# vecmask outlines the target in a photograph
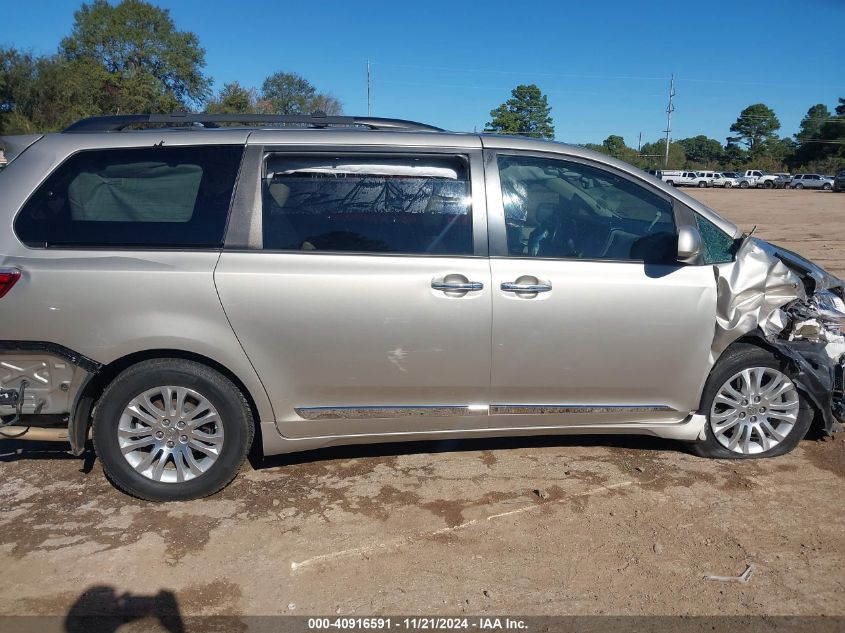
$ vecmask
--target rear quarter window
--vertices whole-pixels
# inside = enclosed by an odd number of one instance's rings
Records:
[[[44,182],[25,205],[15,223],[15,230],[21,242],[32,247],[68,247],[221,248],[232,195],[243,152],[243,146],[197,146],[193,147],[156,147],[83,151],[70,157]]]

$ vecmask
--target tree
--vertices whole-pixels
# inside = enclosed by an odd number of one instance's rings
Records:
[[[518,86],[511,91],[512,97],[502,105],[491,111],[492,120],[486,124],[485,131],[506,134],[515,134],[537,138],[554,138],[554,129],[547,98],[535,84]]]
[[[261,91],[261,100],[267,103],[271,112],[284,115],[309,114],[319,110],[331,115],[342,114],[342,103],[336,98],[331,95],[317,92],[316,88],[305,78],[295,73],[277,72],[265,79]]]
[[[0,133],[6,134],[27,133],[59,129],[78,119],[98,112],[95,105],[97,89],[92,77],[77,63],[68,61],[58,56],[44,56],[38,57],[10,48],[0,49]]]
[[[685,153],[687,162],[700,167],[713,167],[722,162],[724,155],[724,149],[719,141],[708,137],[704,135],[699,135],[694,137],[683,139],[677,141],[683,148]]]
[[[216,97],[210,101],[206,109],[207,112],[217,114],[245,114],[257,112],[257,95],[255,89],[246,88],[242,86],[237,82],[233,82],[225,84]]]
[[[81,65],[88,76],[99,84],[98,97],[99,109],[105,113],[132,111],[170,111],[204,103],[209,95],[211,80],[201,72],[205,65],[205,53],[194,33],[177,30],[169,11],[140,0],[124,0],[113,6],[105,0],[84,3],[74,14],[75,21],[70,35],[62,40],[59,51],[63,59]]]
[[[741,141],[753,155],[762,143],[775,137],[775,133],[781,127],[780,123],[773,110],[764,104],[759,103],[748,106],[743,110],[735,123],[731,126],[730,131],[736,133],[737,137],[729,137],[727,141],[732,142]]]
[[[799,140],[800,144],[796,151],[789,161],[790,166],[794,168],[803,168],[809,171],[817,171],[830,172],[845,166],[845,98],[840,98],[835,111],[835,116],[829,116],[827,120],[822,123],[813,138],[803,137]]]
[[[730,142],[725,145],[722,161],[723,166],[735,169],[746,163],[748,158],[747,153],[737,142]]]
[[[796,141],[800,143],[817,137],[822,127],[832,115],[826,105],[822,104],[816,104],[810,108],[800,124],[799,132],[795,136]]]
[[[665,162],[665,152],[666,144],[665,139],[661,139],[655,142],[642,144],[639,162],[643,168],[652,169],[681,169],[685,166],[686,160],[685,150],[679,142],[670,142],[669,147],[669,157],[668,166]]]

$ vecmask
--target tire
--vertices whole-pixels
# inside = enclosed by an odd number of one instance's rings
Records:
[[[672,186],[673,186],[674,188],[675,184],[673,180],[667,180],[666,183],[667,185]]]
[[[806,434],[814,418],[814,410],[787,375],[787,363],[762,348],[750,345],[738,345],[731,349],[720,359],[711,373],[703,392],[700,411],[706,415],[705,438],[691,445],[693,452],[703,457],[726,459],[742,459],[775,457],[792,451]],[[763,394],[762,405],[752,398],[738,402],[736,408],[726,405],[721,397],[727,383],[733,380],[734,390],[743,395],[754,392],[753,388],[747,393],[740,375],[745,370],[749,371],[752,382],[759,373],[764,376],[760,381],[763,386],[759,393]],[[767,400],[765,396],[766,388],[777,386],[776,379],[782,380],[781,387],[788,388],[780,397]],[[777,440],[765,430],[758,420],[763,420],[781,439]],[[726,446],[737,434],[740,438],[735,447]],[[770,405],[777,412],[759,410],[764,405]],[[716,430],[722,424],[726,425],[721,434]],[[742,440],[748,428],[748,443]],[[734,420],[736,426],[726,426]],[[743,407],[742,402],[747,402],[749,407]],[[731,412],[737,412],[736,418]]]
[[[203,364],[182,359],[156,359],[141,362],[127,369],[116,377],[103,394],[96,407],[93,426],[94,447],[107,476],[116,487],[133,496],[152,501],[177,501],[201,498],[218,492],[233,480],[245,459],[254,437],[254,423],[250,407],[241,391],[227,378]],[[173,410],[164,407],[168,400]],[[126,450],[136,444],[135,450]]]
[[[829,183],[825,183],[822,188],[826,191],[830,191],[832,188],[832,187]]]
[[[724,188],[729,189],[733,187],[732,183],[728,182],[727,181],[724,185]]]
[[[749,188],[749,183],[745,181],[742,181],[739,186],[741,189],[745,189]]]
[[[707,187],[707,183],[704,181],[700,181],[697,186],[700,188],[705,188]]]
[[[804,189],[804,185],[801,183],[799,183],[794,186],[795,189],[800,189],[798,190]]]
[[[771,189],[774,187],[774,183],[771,181],[767,181],[769,180],[765,181],[764,180],[763,187],[765,189]]]

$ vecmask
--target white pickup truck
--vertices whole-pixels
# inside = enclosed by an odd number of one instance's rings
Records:
[[[667,173],[664,170],[662,178],[667,184],[678,187],[683,186],[708,187],[710,184],[710,179],[697,173],[692,171],[672,172]]]
[[[760,187],[770,189],[778,186],[779,177],[773,174],[768,174],[767,172],[759,170],[747,170],[739,179],[739,188]]]

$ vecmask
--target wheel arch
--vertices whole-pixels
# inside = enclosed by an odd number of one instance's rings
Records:
[[[69,436],[74,454],[81,454],[90,428],[93,410],[105,390],[121,372],[138,363],[148,360],[172,358],[193,361],[213,369],[231,381],[243,394],[250,408],[254,421],[255,439],[252,446],[263,446],[262,418],[256,398],[240,377],[220,362],[198,353],[177,349],[162,348],[141,351],[128,354],[102,366],[100,370],[86,382],[77,397],[77,403],[70,420]],[[274,420],[263,420],[266,423],[274,423]]]
[[[728,357],[745,348],[757,348],[768,352],[786,364],[789,368],[789,375],[798,390],[805,400],[812,407],[814,416],[813,426],[822,425],[826,430],[829,425],[828,416],[824,414],[823,404],[820,400],[817,385],[810,384],[802,372],[802,368],[795,357],[784,353],[783,349],[770,342],[759,328],[742,336],[730,344],[720,355],[711,368],[702,390],[698,413],[707,415],[703,401],[712,375],[718,366]]]

